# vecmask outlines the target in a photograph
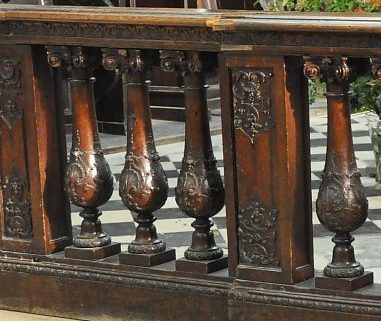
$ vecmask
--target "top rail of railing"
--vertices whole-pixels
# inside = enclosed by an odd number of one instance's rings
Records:
[[[381,13],[304,13],[290,12],[270,13],[266,12],[225,10],[211,11],[200,9],[172,9],[85,7],[67,7],[63,6],[47,7],[31,5],[0,5],[0,42],[19,44],[43,44],[47,43],[69,45],[109,46],[116,47],[209,50],[213,51],[230,50],[266,50],[270,47],[276,49],[276,54],[332,54],[336,53],[360,56],[371,56],[381,54]]]
[[[245,11],[237,10],[223,10],[189,9],[159,8],[82,7],[64,6],[45,7],[34,5],[0,5],[0,21],[15,21],[93,23],[129,25],[184,26],[206,26],[214,30],[249,30],[304,31],[321,31],[358,33],[356,32],[381,34],[381,13],[338,13],[284,12]]]

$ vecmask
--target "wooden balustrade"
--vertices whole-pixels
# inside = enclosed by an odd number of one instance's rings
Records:
[[[365,72],[364,61],[372,64],[372,76],[380,80],[381,34],[381,17],[365,15],[361,18],[337,16],[266,14],[226,12],[111,8],[54,8],[0,6],[0,170],[1,179],[0,244],[0,307],[94,320],[102,313],[116,319],[151,320],[211,320],[242,321],[305,320],[306,315],[316,321],[381,321],[381,291],[367,262],[356,261],[352,232],[364,224],[368,207],[354,153],[350,121],[349,86],[357,75]],[[183,80],[186,110],[185,145],[175,195],[179,209],[194,219],[192,241],[182,258],[176,259],[175,250],[167,247],[156,231],[154,212],[161,210],[168,197],[168,182],[155,146],[152,128],[147,87],[150,67],[176,73]],[[135,213],[136,234],[127,251],[120,253],[121,245],[112,241],[100,222],[100,207],[108,202],[113,193],[113,176],[103,154],[97,129],[92,71],[96,67],[122,74],[127,143],[124,167],[120,176],[119,195],[126,208]],[[307,77],[326,82],[328,113],[328,135],[326,160],[316,205],[319,220],[333,235],[333,254],[324,271],[315,273],[313,251]],[[218,172],[211,142],[207,110],[205,73],[217,68],[220,77],[225,185]],[[66,159],[63,125],[63,80],[68,82],[73,112],[73,130],[70,160]],[[225,205],[227,218],[228,255],[215,243],[212,219]],[[81,208],[82,223],[80,233],[72,239],[68,200]],[[94,287],[108,295],[94,295]]]

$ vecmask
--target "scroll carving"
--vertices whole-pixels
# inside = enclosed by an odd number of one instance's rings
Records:
[[[18,104],[18,98],[21,93],[20,87],[19,68],[18,62],[14,60],[10,59],[0,59],[0,116],[10,130],[14,123],[18,120],[22,118],[22,110]]]
[[[272,126],[271,113],[271,82],[272,72],[250,69],[246,69],[233,70],[232,75],[233,109],[234,109],[234,125],[235,129],[242,131],[250,140],[253,145],[255,140],[263,131],[270,130]]]
[[[240,209],[238,217],[238,229],[239,249],[240,263],[253,265],[255,266],[278,267],[280,263],[277,252],[277,209],[269,209],[256,200],[252,200],[247,206]]]
[[[9,176],[4,178],[1,183],[2,187],[3,200],[4,222],[4,235],[8,237],[27,239],[29,239],[33,236],[31,212],[31,204],[27,197],[27,182],[22,178],[20,176],[14,168],[11,171]]]

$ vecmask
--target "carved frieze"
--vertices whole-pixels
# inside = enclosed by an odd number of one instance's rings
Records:
[[[17,61],[10,59],[0,59],[0,117],[10,129],[16,121],[22,118],[22,110],[18,104],[18,98],[21,93],[20,86],[19,68],[19,64]]]
[[[32,230],[31,207],[30,201],[27,198],[26,192],[27,188],[27,183],[17,172],[14,168],[10,171],[10,175],[4,178],[1,182],[2,187],[4,222],[4,235],[8,237],[27,239],[31,238],[33,234]]]
[[[250,140],[253,143],[258,136],[264,131],[272,129],[271,108],[271,81],[272,73],[267,70],[261,70],[250,68],[241,68],[232,71],[232,88],[233,98],[234,120],[234,128],[243,132]]]
[[[172,27],[166,26],[138,26],[128,25],[75,23],[45,22],[32,23],[28,22],[19,21],[17,22],[2,22],[0,25],[0,35],[5,35],[14,34],[28,36],[34,36],[37,34],[55,37],[66,37],[104,39],[106,38],[111,39],[142,40],[185,41],[193,41],[198,43],[202,42],[206,43],[210,42],[219,43],[220,35],[209,28],[201,27],[182,27],[176,26]]]
[[[242,264],[247,264],[255,266],[274,267],[278,267],[280,262],[279,261],[277,250],[277,228],[278,218],[276,209],[270,209],[256,200],[252,200],[247,206],[239,209],[238,220],[239,257],[239,262]]]

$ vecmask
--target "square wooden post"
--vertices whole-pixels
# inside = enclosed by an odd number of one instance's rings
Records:
[[[0,51],[0,176],[1,182],[0,205],[0,249],[7,251],[25,252],[39,254],[46,254],[58,251],[72,243],[72,236],[69,204],[64,194],[62,173],[64,169],[66,158],[66,150],[61,126],[59,124],[63,111],[57,109],[53,94],[54,90],[44,47],[40,46],[20,46],[2,45]]]
[[[220,55],[220,77],[222,100],[227,220],[229,247],[229,274],[242,279],[289,284],[300,282],[313,276],[310,170],[307,83],[303,76],[303,61],[298,58],[273,56],[260,57],[246,54],[228,54]]]

